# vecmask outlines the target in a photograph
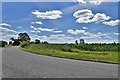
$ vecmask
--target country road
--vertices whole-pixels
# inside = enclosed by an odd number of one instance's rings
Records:
[[[75,60],[60,58],[46,56],[40,55],[32,54],[28,52],[25,52],[19,49],[19,47],[11,47],[9,48],[3,48],[2,51],[2,77],[5,78],[118,78],[118,65],[116,64],[111,64],[101,63],[93,62],[83,61]]]

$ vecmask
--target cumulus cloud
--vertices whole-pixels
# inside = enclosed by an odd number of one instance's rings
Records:
[[[54,29],[43,28],[39,27],[40,28],[36,28],[33,26],[31,26],[31,30],[32,28],[31,32],[39,32],[40,33],[42,31],[52,32]]]
[[[4,39],[8,39],[12,37],[16,36],[17,32],[11,29],[10,29],[4,27],[0,27],[0,38],[4,40]]]
[[[111,35],[100,32],[96,33],[89,32],[85,30],[68,30],[67,32],[73,35],[76,35],[81,34],[85,36],[81,38],[110,38],[110,36]]]
[[[96,23],[105,21],[110,19],[110,17],[103,13],[99,13],[93,14],[93,12],[91,10],[87,9],[81,9],[83,10],[79,10],[75,12],[74,12],[73,16],[78,19],[75,21],[78,23],[87,23],[96,22]]]
[[[41,21],[38,21],[34,22],[30,22],[33,24],[42,24],[42,22]]]
[[[100,5],[102,1],[102,0],[72,0],[78,3],[84,4],[91,3],[89,4]]]
[[[102,22],[110,19],[110,17],[103,13],[99,13],[95,14],[92,20],[94,22]]]
[[[50,32],[57,33],[62,33],[62,31],[60,30],[56,30],[47,28],[43,28],[39,27],[40,28],[36,28],[33,26],[31,26],[31,32],[36,33],[40,33],[42,31]]]
[[[62,12],[59,10],[54,10],[43,12],[38,11],[40,10],[36,10],[31,13],[37,16],[37,18],[44,19],[57,19],[62,17]]]
[[[47,41],[53,43],[73,43],[76,39],[73,37],[66,36],[65,34],[59,34],[53,35],[53,34],[49,36],[43,36],[35,35],[31,36],[33,40],[34,39],[40,39],[42,41]]]
[[[7,34],[12,33],[16,33],[16,31],[6,28],[2,27],[0,27],[0,33],[4,34],[5,33],[9,33]]]
[[[85,30],[73,30],[69,29],[67,32],[74,35],[81,34],[85,32]]]
[[[103,22],[103,24],[111,26],[115,26],[120,25],[120,20],[112,20],[108,22]]]
[[[97,40],[97,38],[101,39],[99,38],[111,38],[109,34],[106,34],[101,32],[95,33],[85,32],[84,35],[85,35],[84,38],[93,38],[91,39],[96,38]]]
[[[93,14],[91,10],[85,9],[80,10],[77,11],[72,15],[76,18],[85,18],[89,19],[89,18],[93,17],[94,14]]]
[[[11,27],[11,25],[6,23],[0,23],[0,26],[6,26]]]

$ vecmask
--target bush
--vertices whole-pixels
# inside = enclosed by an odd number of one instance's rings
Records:
[[[35,44],[40,44],[40,40],[36,39],[35,42]]]
[[[22,46],[23,48],[31,45],[30,44],[29,42],[24,42],[21,44],[21,48]]]
[[[20,41],[17,39],[15,40],[14,41],[12,45],[15,46],[19,46],[20,45]]]
[[[65,52],[73,52],[72,49],[66,48],[67,49],[63,48],[61,50]]]
[[[5,47],[6,44],[7,46],[7,42],[5,41],[0,41],[0,47]]]
[[[12,45],[12,41],[9,41],[9,45]]]

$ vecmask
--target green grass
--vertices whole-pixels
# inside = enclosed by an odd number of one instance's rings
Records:
[[[21,47],[23,50],[37,54],[45,55],[54,56],[64,57],[78,59],[93,60],[98,61],[113,62],[118,62],[118,52],[116,51],[108,51],[110,50],[106,51],[91,51],[79,49],[80,48],[71,47],[71,45],[67,44],[68,45],[56,44],[30,44],[29,46]]]

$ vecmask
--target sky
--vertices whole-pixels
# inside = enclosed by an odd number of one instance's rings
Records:
[[[92,2],[84,0],[75,0],[72,2],[2,2],[2,21],[0,24],[0,39],[8,41],[12,37],[17,38],[19,33],[24,32],[28,33],[28,34],[33,42],[35,39],[39,39],[41,41],[47,41],[51,43],[75,43],[75,39],[76,40],[84,39],[86,43],[101,43],[118,42],[118,37],[120,34],[118,31],[118,28],[120,24],[120,19],[118,19],[118,3],[116,2],[101,2],[96,0],[96,2],[92,1]]]

